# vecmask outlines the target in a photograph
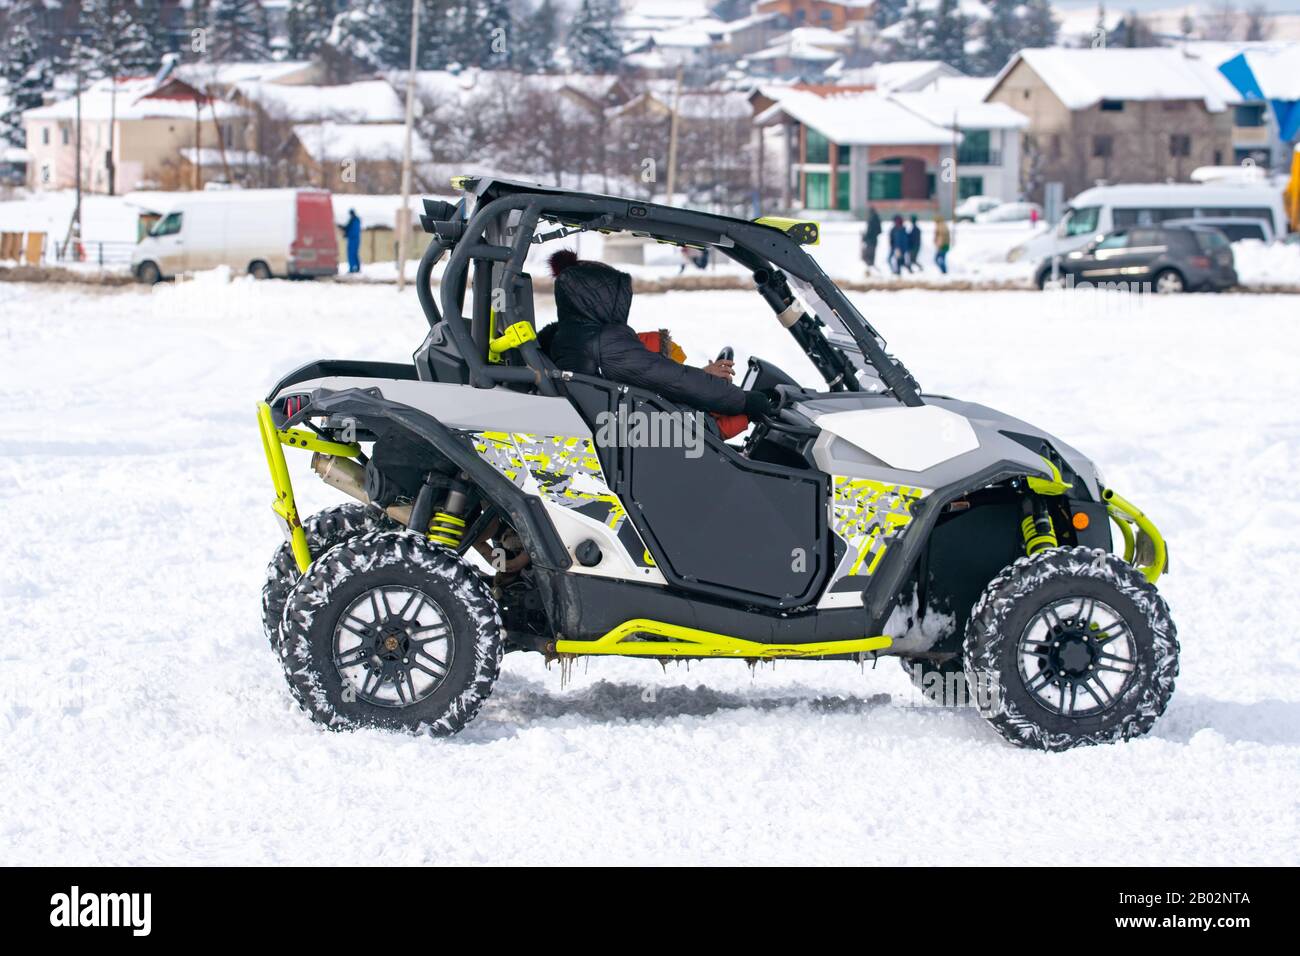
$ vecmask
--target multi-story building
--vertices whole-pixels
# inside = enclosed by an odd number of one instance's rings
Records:
[[[1100,182],[1141,182],[1185,181],[1196,167],[1234,163],[1234,106],[1242,97],[1222,75],[1181,50],[1168,48],[1074,49],[1024,49],[997,75],[986,101],[1007,105],[1028,117],[1021,167],[1021,182],[1029,198],[1040,199],[1046,182],[1062,182],[1067,197]]]

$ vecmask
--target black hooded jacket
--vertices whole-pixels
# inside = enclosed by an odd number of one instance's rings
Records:
[[[649,389],[670,400],[701,410],[734,415],[746,410],[746,392],[731,383],[693,367],[681,364],[646,348],[627,323],[632,294],[630,275],[601,263],[581,260],[562,270],[554,282],[559,324],[549,344],[549,355],[560,369],[600,376],[619,383]]]

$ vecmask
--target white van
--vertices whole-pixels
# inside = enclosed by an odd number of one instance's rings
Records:
[[[246,272],[258,278],[335,275],[338,268],[338,249],[330,192],[318,190],[270,189],[266,190],[226,190],[180,194],[133,251],[131,267],[138,280],[150,284],[179,274],[226,266],[238,272]]]
[[[1284,235],[1288,228],[1282,189],[1266,183],[1208,183],[1204,184],[1131,184],[1095,187],[1082,192],[1071,200],[1056,228],[1041,233],[1012,249],[1008,257],[1009,261],[1027,260],[1035,263],[1047,257],[1068,254],[1119,228],[1155,225],[1165,221],[1223,217],[1257,219],[1267,222],[1274,235]]]

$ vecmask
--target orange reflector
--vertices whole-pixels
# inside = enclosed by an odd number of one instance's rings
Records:
[[[1075,529],[1081,531],[1087,529],[1090,523],[1090,519],[1087,513],[1083,512],[1075,512],[1072,517],[1072,524]]]

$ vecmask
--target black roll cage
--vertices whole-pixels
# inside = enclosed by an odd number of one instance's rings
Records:
[[[548,368],[535,341],[518,346],[523,366],[485,362],[488,337],[524,319],[532,320],[532,301],[521,302],[528,251],[540,221],[554,222],[573,231],[629,232],[676,244],[714,247],[752,272],[758,291],[779,316],[796,302],[786,283],[786,273],[808,284],[850,333],[865,359],[894,398],[908,407],[923,404],[917,385],[905,367],[885,351],[882,338],[800,245],[779,229],[769,225],[639,201],[493,179],[463,180],[466,197],[456,206],[426,199],[422,224],[434,237],[420,259],[416,281],[417,295],[431,327],[442,321],[467,367],[471,386],[488,387],[510,382],[535,384],[542,394],[557,395],[555,370]],[[861,388],[844,353],[823,336],[820,321],[804,314],[783,322],[834,390],[857,390]],[[435,302],[430,282],[433,268],[447,250],[451,251],[440,285],[441,310]],[[468,329],[463,314],[464,291],[473,282],[475,307]],[[508,213],[519,213],[509,229],[504,226]]]

